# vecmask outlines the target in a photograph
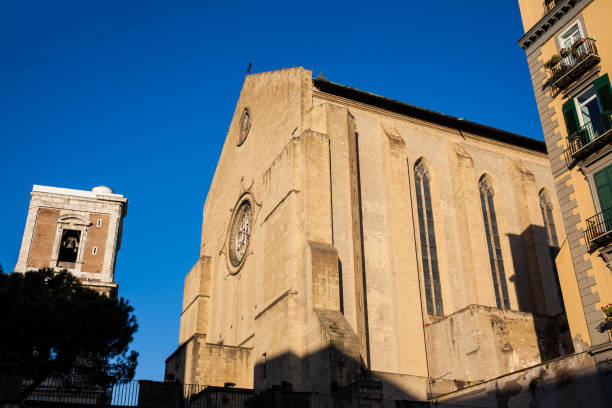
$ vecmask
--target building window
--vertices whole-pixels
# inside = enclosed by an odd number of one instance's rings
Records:
[[[77,258],[80,241],[81,231],[75,230],[66,229],[62,231],[62,236],[58,258],[58,262],[65,262],[72,263],[76,262]]]
[[[423,162],[419,161],[415,167],[415,184],[418,214],[420,237],[420,241],[427,311],[429,315],[443,316],[443,306],[438,263],[433,214],[432,208],[429,173]]]
[[[101,227],[102,225],[102,219],[97,219],[97,227]]]
[[[581,21],[577,21],[567,29],[561,34],[558,37],[558,41],[560,49],[571,49],[572,47],[579,39],[584,38],[584,36],[580,22]]]
[[[566,125],[570,144],[577,141],[581,147],[585,146],[592,141],[612,129],[612,86],[611,88],[608,74],[605,74],[591,83],[588,87],[575,97],[570,99],[564,103],[562,109]]]
[[[92,255],[97,255],[98,251],[98,249],[95,245],[92,249]]]
[[[586,238],[591,250],[604,246],[608,246],[612,240],[612,165],[603,161],[603,162],[588,169],[589,174],[592,174],[591,187],[596,210],[596,214],[586,220]]]
[[[237,144],[238,146],[242,145],[248,135],[251,125],[251,113],[249,108],[245,107],[242,113],[240,120],[240,132],[239,139]]]
[[[253,215],[253,212],[250,199],[247,197],[242,197],[237,209],[234,214],[229,233],[228,254],[229,262],[233,268],[239,268],[242,264],[247,254],[247,249],[249,245],[251,235]]]
[[[604,212],[612,212],[612,165],[610,165],[605,168],[601,170],[594,174],[593,179],[594,180],[601,211]]]
[[[502,254],[499,235],[498,226],[494,204],[494,193],[490,181],[484,175],[479,182],[480,197],[485,229],[487,243],[496,302],[498,308],[510,309],[508,293]]]

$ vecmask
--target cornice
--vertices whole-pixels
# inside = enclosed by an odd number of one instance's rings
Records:
[[[495,140],[519,147],[530,149],[546,154],[546,147],[544,142],[482,124],[466,120],[395,100],[333,82],[321,77],[313,79],[313,97],[317,91],[357,102],[407,117],[412,117],[455,129],[459,134],[470,133],[479,135],[491,140]]]
[[[313,97],[337,104],[348,106],[380,115],[396,120],[443,131],[449,135],[453,135],[457,136],[457,140],[474,140],[507,149],[515,150],[515,151],[547,159],[547,154],[545,148],[538,150],[517,146],[513,144],[493,139],[480,135],[466,131],[462,131],[455,128],[401,114],[396,113],[356,101],[319,91],[315,89],[313,92]]]
[[[558,0],[556,6],[545,15],[526,33],[518,40],[518,44],[527,51],[535,44],[541,44],[546,41],[561,27],[594,0]]]

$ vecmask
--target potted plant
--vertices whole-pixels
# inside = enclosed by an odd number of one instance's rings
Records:
[[[561,56],[557,54],[556,54],[552,56],[549,61],[547,61],[544,65],[544,67],[548,69],[552,69],[555,65],[557,65],[560,60],[561,60]]]
[[[601,308],[604,314],[608,320],[612,319],[612,304],[607,304],[609,305],[603,306]]]
[[[573,45],[572,48],[576,48],[585,42],[585,39],[583,38],[578,39]]]
[[[567,56],[571,51],[570,49],[566,48],[562,48],[560,51],[560,56],[563,58]]]

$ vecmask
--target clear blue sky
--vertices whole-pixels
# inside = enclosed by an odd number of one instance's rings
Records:
[[[15,266],[25,223],[32,184],[84,189],[104,183],[130,199],[116,274],[121,296],[128,298],[135,308],[140,327],[132,346],[141,353],[137,378],[163,379],[164,360],[177,346],[184,276],[198,257],[203,205],[249,61],[253,61],[253,72],[303,65],[330,80],[427,108],[541,139],[542,134],[524,53],[515,42],[523,34],[517,1],[332,1],[323,2],[253,1],[20,0],[0,2],[0,214],[0,261],[8,271]]]

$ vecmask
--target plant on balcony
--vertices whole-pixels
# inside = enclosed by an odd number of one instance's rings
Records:
[[[571,52],[571,48],[562,48],[560,51],[560,56],[563,58],[567,56]]]
[[[612,318],[612,304],[607,304],[609,305],[603,306],[601,308],[607,318]]]
[[[552,56],[549,61],[547,61],[544,65],[544,67],[548,69],[552,69],[561,59],[562,58],[560,55],[556,54]]]
[[[585,39],[583,38],[578,39],[573,45],[572,48],[575,49],[579,46],[585,42]]]

